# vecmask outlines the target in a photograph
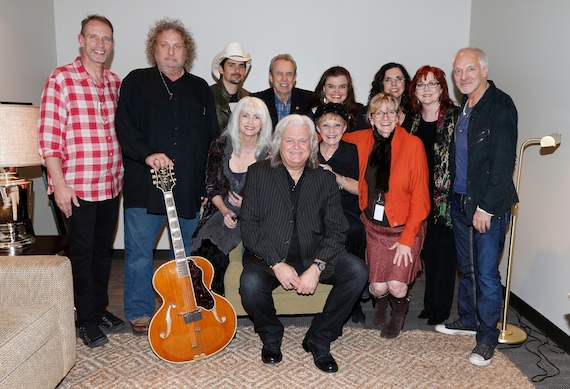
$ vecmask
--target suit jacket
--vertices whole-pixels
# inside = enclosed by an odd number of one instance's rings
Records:
[[[293,87],[291,97],[291,109],[290,114],[304,114],[310,108],[313,92],[306,90]],[[272,119],[273,127],[274,129],[278,122],[278,118],[275,103],[275,94],[273,88],[270,88],[260,92],[253,93],[252,96],[259,98],[264,101],[267,106]]]
[[[243,194],[242,208],[240,218],[243,245],[255,256],[244,255],[244,263],[254,263],[267,269],[272,266],[286,259],[293,230],[293,217],[291,199],[291,190],[288,173],[283,164],[272,168],[270,160],[263,160],[249,167]],[[327,262],[326,270],[321,274],[321,279],[325,279],[333,273],[335,257],[345,252],[344,245],[348,228],[348,223],[342,210],[340,194],[334,176],[320,168],[314,169],[306,167],[300,191],[297,212],[297,230],[301,251],[302,261],[307,269],[315,258]]]

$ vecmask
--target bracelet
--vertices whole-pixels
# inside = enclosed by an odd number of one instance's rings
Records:
[[[339,186],[339,190],[343,190],[346,184],[346,177],[344,176],[341,177],[341,182]]]

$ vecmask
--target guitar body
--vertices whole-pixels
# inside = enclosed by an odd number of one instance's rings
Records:
[[[210,291],[211,284],[214,272],[212,264],[203,257],[193,256],[187,259],[190,272],[190,276],[179,277],[179,262],[175,260],[167,262],[158,268],[153,277],[153,286],[162,299],[162,305],[154,315],[149,325],[148,335],[151,347],[157,356],[169,362],[180,363],[196,361],[217,353],[227,346],[235,335],[237,322],[235,310],[226,299]]]

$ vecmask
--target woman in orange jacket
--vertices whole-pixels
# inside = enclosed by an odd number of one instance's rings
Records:
[[[430,202],[427,160],[423,143],[419,138],[406,132],[398,123],[398,115],[399,103],[393,95],[381,93],[371,99],[367,115],[373,128],[344,134],[343,139],[357,145],[359,157],[360,176],[359,181],[359,205],[362,212],[361,217],[365,227],[367,239],[366,255],[370,273],[370,292],[377,299],[373,322],[377,326],[382,327],[381,336],[387,338],[393,338],[399,335],[402,328],[409,308],[408,287],[422,267],[419,255],[422,248],[426,229],[426,219],[429,213]],[[389,303],[392,307],[392,314],[388,323],[386,311]]]

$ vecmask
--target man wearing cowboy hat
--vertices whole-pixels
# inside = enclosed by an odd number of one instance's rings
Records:
[[[215,99],[218,124],[221,132],[226,128],[232,109],[242,97],[250,95],[250,93],[242,87],[244,81],[251,67],[251,57],[249,53],[245,54],[242,45],[237,42],[230,42],[223,51],[217,54],[212,63],[212,74],[217,83],[210,86]]]

